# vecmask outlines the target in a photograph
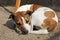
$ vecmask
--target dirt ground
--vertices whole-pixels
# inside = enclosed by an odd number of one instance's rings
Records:
[[[60,40],[60,22],[59,23],[57,28],[56,31],[53,32],[49,34],[45,35],[39,35],[33,34],[21,35],[23,34],[20,35],[15,32],[15,30],[13,30],[13,22],[9,19],[8,18],[11,13],[12,11],[13,13],[13,7],[8,6],[6,7],[0,7],[0,40]],[[60,12],[57,12],[57,13],[59,20],[60,21],[60,16],[59,18]]]

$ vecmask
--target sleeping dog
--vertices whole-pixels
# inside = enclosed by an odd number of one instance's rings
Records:
[[[26,34],[28,33],[39,34],[48,34],[50,32],[54,31],[56,28],[58,24],[58,18],[55,12],[55,11],[50,8],[42,6],[35,4],[31,4],[27,5],[23,5],[17,9],[15,13],[13,14],[14,18],[12,16],[12,18],[15,22],[16,24],[20,25],[22,32]],[[34,32],[33,28],[35,27],[38,28],[36,27],[41,28],[39,30],[35,30]]]

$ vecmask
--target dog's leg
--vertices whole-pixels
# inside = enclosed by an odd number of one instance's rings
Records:
[[[28,33],[35,34],[47,34],[50,33],[46,30],[48,29],[41,29],[36,31],[36,29],[34,32],[33,27],[33,21],[31,19],[31,25],[30,32]]]
[[[31,26],[30,30],[33,31],[33,20],[31,18]]]
[[[50,33],[46,30],[48,29],[41,29],[37,31],[32,31],[29,33],[36,34],[46,34]]]

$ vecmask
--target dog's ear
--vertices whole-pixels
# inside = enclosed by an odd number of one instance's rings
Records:
[[[14,19],[14,15],[12,14],[11,14],[8,19],[12,18],[13,19]]]
[[[11,18],[11,14],[8,18],[9,20]]]

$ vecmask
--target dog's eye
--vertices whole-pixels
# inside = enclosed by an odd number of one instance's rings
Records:
[[[34,12],[29,11],[25,12],[30,15]]]
[[[26,21],[27,24],[29,21]]]

